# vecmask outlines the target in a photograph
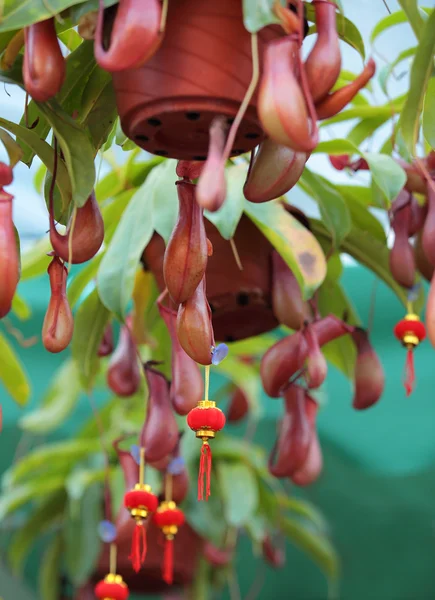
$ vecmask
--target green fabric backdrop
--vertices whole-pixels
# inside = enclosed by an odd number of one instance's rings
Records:
[[[372,340],[382,359],[387,376],[386,392],[380,404],[365,413],[358,413],[351,408],[351,391],[345,378],[331,369],[328,381],[328,403],[319,415],[319,428],[325,463],[324,471],[319,481],[308,490],[296,491],[309,499],[322,509],[330,523],[331,535],[341,556],[343,567],[340,597],[345,600],[429,600],[435,597],[435,432],[435,354],[427,341],[416,352],[417,388],[413,396],[407,400],[401,383],[405,352],[392,335],[393,326],[403,315],[403,308],[387,288],[380,283],[378,287]],[[324,600],[327,596],[324,578],[314,565],[294,548],[288,547],[286,568],[278,571],[268,569],[260,599]],[[56,366],[62,361],[62,357],[48,355],[39,345],[28,349],[17,348],[31,378],[34,391],[29,409],[35,406]],[[343,276],[345,288],[354,301],[364,324],[368,318],[373,276],[360,267],[347,267]],[[10,465],[20,433],[16,425],[21,412],[0,388],[0,395],[4,416],[4,429],[1,437],[0,472]],[[34,309],[33,319],[18,325],[27,337],[39,333],[48,297],[48,283],[45,278],[21,284],[20,291]],[[247,540],[243,540],[237,559],[237,572],[243,597],[247,592],[259,565],[258,559],[253,557]],[[258,432],[258,440],[270,447],[274,436],[276,419],[280,412],[280,402],[265,399],[266,415]],[[0,570],[0,598],[26,600],[25,592],[18,589]],[[68,436],[91,412],[84,400],[59,435]],[[35,562],[28,567],[29,586],[34,588]]]

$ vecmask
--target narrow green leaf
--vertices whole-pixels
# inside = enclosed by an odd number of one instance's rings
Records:
[[[375,118],[379,118],[384,117],[388,119],[400,113],[403,107],[405,97],[401,96],[386,104],[378,106],[364,105],[355,106],[349,109],[342,111],[330,119],[326,119],[321,123],[321,127],[325,127],[329,125],[354,119]]]
[[[57,473],[60,469],[65,468],[69,471],[80,460],[95,452],[101,451],[101,443],[99,439],[79,439],[65,441],[55,442],[38,447],[30,451],[27,455],[5,472],[3,479],[3,484],[7,486],[12,486],[19,482],[30,478],[37,483],[41,480],[41,474],[44,473],[44,479],[46,479],[46,472]],[[63,484],[65,478],[61,478]]]
[[[419,137],[420,123],[420,118],[423,107],[424,99],[429,80],[434,66],[435,40],[435,8],[427,20],[422,31],[420,41],[412,65],[410,79],[410,86],[407,98],[400,117],[401,129],[404,140],[409,151],[413,156],[415,152],[415,147]]]
[[[141,256],[153,233],[152,219],[150,213],[150,205],[149,198],[144,193],[146,182],[135,193],[123,214],[119,224],[100,265],[97,276],[97,283],[100,297],[104,305],[116,315],[119,319],[123,319],[128,304],[132,295],[136,270]]]
[[[294,516],[302,517],[307,520],[320,532],[326,532],[328,529],[328,524],[325,518],[319,510],[319,509],[309,502],[307,500],[283,494],[279,494],[277,497],[278,503],[282,508],[291,512]]]
[[[39,591],[41,596],[44,600],[58,600],[61,592],[61,579],[60,575],[62,556],[62,538],[60,534],[57,534],[53,539],[43,555],[38,580]]]
[[[388,95],[388,90],[387,86],[389,78],[394,71],[395,68],[402,62],[414,56],[417,48],[418,47],[414,46],[403,51],[396,57],[396,59],[384,67],[382,69],[379,73],[378,79],[382,89],[385,95]],[[398,79],[398,77],[395,78]]]
[[[360,321],[351,302],[345,293],[339,282],[333,281],[327,279],[318,291],[318,306],[321,315],[335,314],[340,318],[353,325],[360,325]],[[344,336],[325,345],[322,349],[328,361],[343,373],[348,378],[353,380],[356,357],[356,351],[355,346],[350,336]]]
[[[382,195],[387,207],[397,196],[404,186],[407,178],[404,170],[390,156],[377,153],[362,153],[370,168],[372,176],[372,182]]]
[[[236,385],[243,390],[249,402],[251,414],[257,419],[261,413],[261,395],[260,382],[257,369],[251,365],[246,364],[231,354],[216,367],[217,371],[225,376]]]
[[[74,203],[79,207],[83,206],[87,200],[93,189],[95,180],[95,171],[94,160],[95,152],[92,144],[84,127],[68,115],[55,100],[51,100],[45,103],[38,103],[39,108],[53,129],[64,157],[70,179]]]
[[[66,30],[58,33],[58,39],[71,51],[69,52],[74,52],[78,47],[84,43],[83,39],[72,27]]]
[[[214,224],[223,238],[228,240],[233,237],[243,212],[245,200],[243,192],[243,187],[246,179],[247,171],[243,165],[229,167],[226,171],[227,194],[224,204],[218,211],[214,212],[205,211],[206,218]]]
[[[53,170],[54,155],[51,146],[41,139],[34,131],[2,118],[0,118],[0,125],[15,135],[23,142],[32,149],[51,173]],[[71,185],[67,170],[62,161],[58,161],[56,184],[62,196],[63,201],[66,207],[71,200],[72,194]]]
[[[382,19],[378,21],[372,31],[370,37],[370,41],[372,45],[378,37],[384,32],[388,29],[394,26],[408,22],[408,17],[404,10],[400,10],[388,15]],[[427,11],[431,9],[421,9]]]
[[[328,579],[333,582],[338,580],[340,572],[340,567],[339,558],[335,549],[329,540],[325,536],[315,533],[303,523],[290,518],[284,518],[280,520],[280,527],[287,538],[309,556],[320,568]]]
[[[14,512],[29,502],[37,501],[41,498],[45,498],[50,494],[58,491],[62,489],[64,484],[64,478],[61,476],[51,476],[40,479],[36,479],[11,488],[4,491],[0,497],[0,520],[3,520],[5,517]]]
[[[284,209],[283,205],[279,202],[271,202],[263,204],[255,204],[246,201],[244,211],[277,250],[292,270],[299,283],[304,298],[309,298],[325,278],[326,270],[326,262],[321,248],[315,237]]]
[[[117,113],[115,98],[112,82],[110,74],[97,67],[91,74],[83,93],[82,100],[82,107],[80,115],[80,122],[84,124],[89,130],[95,151],[96,153],[106,141],[113,127]]]
[[[79,381],[79,372],[75,363],[71,360],[67,360],[58,369],[50,381],[50,386],[38,407],[21,418],[19,423],[21,428],[36,434],[45,434],[50,432],[62,425],[72,412],[76,405],[81,391],[81,387]]]
[[[22,158],[23,153],[22,150],[16,141],[10,136],[8,132],[0,128],[0,140],[3,144],[7,152],[9,159],[10,166],[14,167]]]
[[[93,572],[101,547],[101,543],[97,534],[98,525],[103,517],[101,495],[101,485],[95,483],[86,489],[81,500],[74,500],[70,503],[68,519],[66,523],[64,539],[66,548],[65,556],[66,560],[66,567],[69,578],[75,586],[83,585]]]
[[[44,237],[24,252],[21,258],[21,280],[24,281],[41,275],[46,272],[51,259],[47,254],[52,250],[48,237]]]
[[[5,337],[0,333],[0,380],[8,393],[21,407],[28,403],[31,391],[30,384],[21,361]]]
[[[48,2],[45,0],[4,0],[3,9],[3,17],[0,26],[0,31],[6,31],[14,29],[19,29],[38,21],[43,20],[60,13],[65,9],[80,3],[83,0],[51,0]]]
[[[21,296],[16,292],[13,299],[12,304],[12,311],[21,321],[25,321],[29,319],[32,313],[30,306],[27,303],[22,296]]]
[[[154,167],[145,182],[143,192],[144,197],[148,197],[151,214],[153,228],[167,243],[177,220],[179,209],[179,205],[177,189],[175,183],[178,178],[176,174],[177,161],[170,159]]]
[[[100,360],[98,356],[98,349],[106,326],[110,316],[110,312],[102,303],[97,289],[94,289],[80,306],[75,316],[74,331],[72,342],[72,356],[77,367],[80,380],[85,389],[89,390],[93,387],[94,380],[99,368]]]
[[[386,233],[381,223],[368,209],[364,202],[356,195],[355,195],[353,190],[346,189],[341,191],[341,193],[347,205],[351,215],[352,224],[357,228],[363,231],[367,231],[381,242],[385,244],[386,242]],[[356,189],[356,186],[348,186],[348,188],[355,187]]]
[[[29,517],[23,525],[14,535],[8,546],[7,554],[10,566],[14,573],[21,574],[23,569],[25,559],[30,551],[33,544],[48,530],[56,524],[61,522],[65,504],[65,494],[63,490],[42,499],[41,503],[33,510]]]
[[[81,269],[78,273],[74,274],[67,287],[67,295],[70,306],[72,308],[78,303],[82,295],[87,287],[95,277],[104,254],[100,253],[87,263],[85,267]]]
[[[435,76],[430,78],[425,96],[423,111],[423,132],[425,139],[432,149],[435,149]]]
[[[390,287],[406,308],[407,302],[407,291],[395,281],[391,274],[389,263],[389,251],[385,244],[377,239],[367,231],[362,231],[353,226],[350,233],[341,246],[341,250],[347,253],[360,263],[368,268],[373,272]],[[323,224],[319,221],[315,219],[311,219],[310,223],[313,231],[318,236],[323,236],[329,239],[329,234]],[[424,302],[424,293],[422,289],[421,292],[415,304],[415,309],[418,313]]]
[[[217,468],[220,487],[224,508],[224,512],[225,518],[228,524],[235,527],[240,527],[249,522],[256,512],[258,505],[258,488],[256,478],[254,473],[248,466],[241,463],[227,463],[220,461]]]
[[[331,234],[334,247],[339,247],[350,231],[351,225],[351,221],[349,209],[340,194],[327,180],[305,168],[300,182],[309,186],[313,199],[317,202],[322,218],[323,222]]]
[[[420,39],[421,35],[424,25],[424,21],[421,14],[420,10],[418,6],[417,0],[398,0],[399,3],[406,15],[407,19],[409,22],[417,39]]]

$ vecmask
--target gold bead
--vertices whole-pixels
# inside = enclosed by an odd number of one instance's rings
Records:
[[[203,441],[206,441],[215,437],[215,431],[211,429],[207,428],[202,428],[204,429],[198,430],[196,432],[196,437],[199,438],[203,439]]]
[[[164,534],[164,535],[170,539],[172,539],[174,535],[178,532],[178,527],[175,525],[167,525],[163,527],[162,526],[162,530]]]
[[[151,486],[147,484],[144,484],[136,483],[133,489],[136,491],[138,490],[142,491],[151,492]]]
[[[403,338],[403,345],[407,347],[408,348],[412,348],[418,346],[419,342],[419,339],[414,333],[410,332],[406,332]]]
[[[216,407],[216,403],[213,401],[207,400],[203,400],[199,402],[198,401],[197,407],[202,409],[209,408],[214,408]]]

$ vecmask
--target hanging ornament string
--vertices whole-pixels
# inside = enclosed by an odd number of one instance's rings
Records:
[[[139,483],[134,486],[133,490],[128,491],[124,497],[124,505],[129,511],[136,524],[133,532],[131,550],[129,558],[135,571],[138,572],[145,561],[147,549],[145,521],[150,513],[154,512],[157,509],[158,501],[157,497],[152,493],[150,486],[144,483],[145,451],[141,446],[139,454]]]
[[[217,407],[214,401],[209,400],[210,364],[205,367],[205,385],[204,400],[197,403],[197,406],[190,411],[187,417],[188,426],[196,433],[196,437],[202,440],[198,478],[198,500],[208,500],[211,492],[211,483],[212,455],[209,440],[215,437],[216,432],[222,430],[225,424],[225,416],[221,410]],[[228,352],[228,348],[224,343],[212,349],[212,364],[219,364],[226,356]]]
[[[95,596],[100,600],[106,600],[110,598],[112,600],[127,600],[129,596],[129,590],[121,575],[117,574],[117,546],[115,541],[111,541],[110,545],[109,574],[95,586]]]
[[[212,459],[211,450],[207,438],[203,439],[203,444],[201,449],[198,482],[198,500],[204,500],[204,476],[206,485],[205,498],[207,501],[211,492],[210,487],[211,467]],[[209,391],[210,369],[210,365],[205,365],[205,383],[204,402],[209,403]]]
[[[183,524],[185,520],[184,513],[180,510],[172,499],[172,474],[167,472],[165,479],[165,499],[161,504],[153,518],[154,522],[162,531],[165,537],[164,553],[162,571],[162,578],[168,585],[172,585],[173,581],[174,561],[174,539],[179,527]]]
[[[416,377],[415,376],[414,351],[420,342],[424,340],[426,336],[426,332],[424,324],[420,321],[419,317],[413,311],[413,299],[414,292],[411,291],[407,301],[407,313],[405,317],[397,323],[394,329],[394,333],[396,337],[403,345],[407,350],[403,381],[407,397],[414,391]]]

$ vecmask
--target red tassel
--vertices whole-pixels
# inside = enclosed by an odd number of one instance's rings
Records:
[[[147,547],[146,542],[146,533],[144,525],[141,523],[137,523],[134,529],[132,540],[131,553],[129,558],[136,573],[139,571],[146,558]]]
[[[408,348],[405,366],[405,371],[404,386],[406,391],[406,395],[409,396],[413,392],[415,381],[415,373],[413,352],[413,348]]]
[[[163,578],[163,579],[168,585],[172,585],[173,581],[173,554],[174,550],[173,545],[174,541],[172,537],[167,537],[166,539],[164,553]]]
[[[198,482],[198,501],[204,500],[204,475],[206,479],[206,495],[205,500],[207,501],[210,495],[210,484],[211,474],[212,458],[211,449],[208,442],[204,441],[201,449],[201,453],[199,469]]]

